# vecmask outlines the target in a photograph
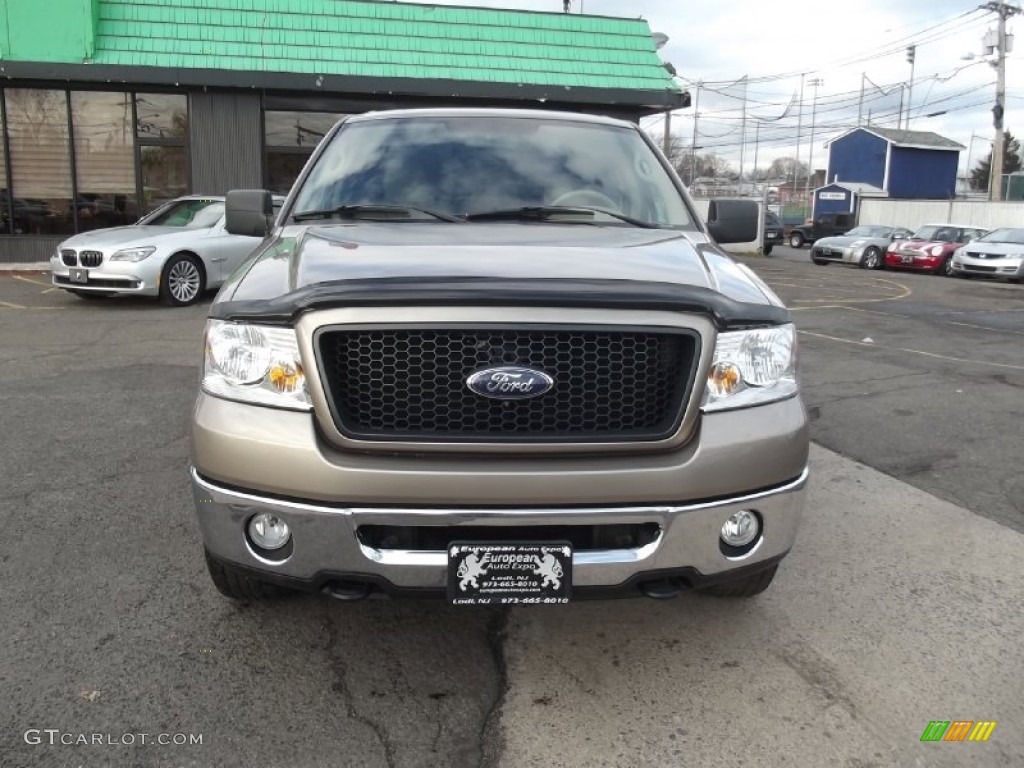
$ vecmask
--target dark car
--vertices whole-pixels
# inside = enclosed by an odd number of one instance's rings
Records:
[[[764,215],[764,226],[762,251],[765,256],[770,255],[774,246],[781,245],[784,241],[784,235],[782,222],[774,212],[770,211],[766,211]]]
[[[850,213],[827,213],[815,218],[812,223],[796,226],[791,229],[788,236],[790,246],[794,248],[800,248],[804,245],[813,243],[820,238],[843,234],[854,227],[854,215]]]
[[[756,240],[759,216],[755,200],[711,201],[706,226],[670,165],[638,125],[610,118],[535,110],[439,109],[379,112],[345,118],[321,141],[274,223],[269,190],[234,190],[227,195],[227,231],[267,239],[225,284],[209,309],[200,389],[191,421],[192,483],[211,580],[228,597],[250,600],[282,587],[356,599],[376,593],[445,598],[457,605],[563,604],[580,596],[671,596],[688,588],[746,598],[765,590],[796,537],[807,481],[808,423],[796,376],[796,338],[792,318],[768,285],[717,245]]]

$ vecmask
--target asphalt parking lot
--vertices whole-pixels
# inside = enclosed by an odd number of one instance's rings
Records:
[[[86,302],[48,287],[44,276],[0,274],[0,334],[4,491],[0,500],[0,577],[2,581],[0,763],[5,766],[546,766],[1014,766],[1024,764],[1024,616],[1024,485],[1019,421],[1024,413],[1024,286],[812,265],[797,256],[747,260],[793,308],[800,338],[805,399],[813,418],[812,488],[801,537],[768,593],[738,603],[689,594],[665,603],[646,600],[486,611],[449,608],[439,603],[371,602],[348,604],[308,596],[266,605],[235,605],[220,598],[207,580],[187,482],[187,417],[196,386],[205,305],[175,311],[148,300]],[[997,720],[987,743],[920,743],[925,726],[935,720]],[[30,743],[29,729],[118,736],[115,744]],[[122,734],[200,734],[201,745],[126,744]]]

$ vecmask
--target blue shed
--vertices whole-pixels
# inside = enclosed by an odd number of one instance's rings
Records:
[[[960,151],[966,149],[963,145],[932,132],[890,129],[873,126],[862,126],[853,129],[827,142],[828,160],[826,175],[826,183],[843,182],[864,184],[878,189],[890,198],[907,199],[949,199],[955,197],[957,171]]]

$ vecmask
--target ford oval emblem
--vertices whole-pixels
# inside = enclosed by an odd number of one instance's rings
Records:
[[[554,379],[544,372],[530,368],[510,366],[502,366],[473,372],[466,380],[467,387],[476,394],[493,399],[516,400],[537,397],[550,391],[554,385]]]

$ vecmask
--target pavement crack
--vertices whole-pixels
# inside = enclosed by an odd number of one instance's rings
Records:
[[[503,647],[508,627],[509,609],[497,609],[488,619],[486,630],[486,638],[492,657],[497,675],[494,696],[483,719],[478,738],[480,758],[478,764],[479,768],[491,768],[497,765],[504,747],[504,740],[501,732],[500,715],[508,689],[507,668]]]
[[[382,748],[386,765],[390,768],[396,767],[394,748],[389,739],[385,727],[359,712],[353,695],[347,681],[347,664],[338,648],[339,632],[331,613],[332,607],[330,601],[325,601],[325,622],[328,635],[328,639],[325,649],[328,655],[330,666],[335,678],[332,690],[342,696],[348,718],[365,726],[374,733]]]

